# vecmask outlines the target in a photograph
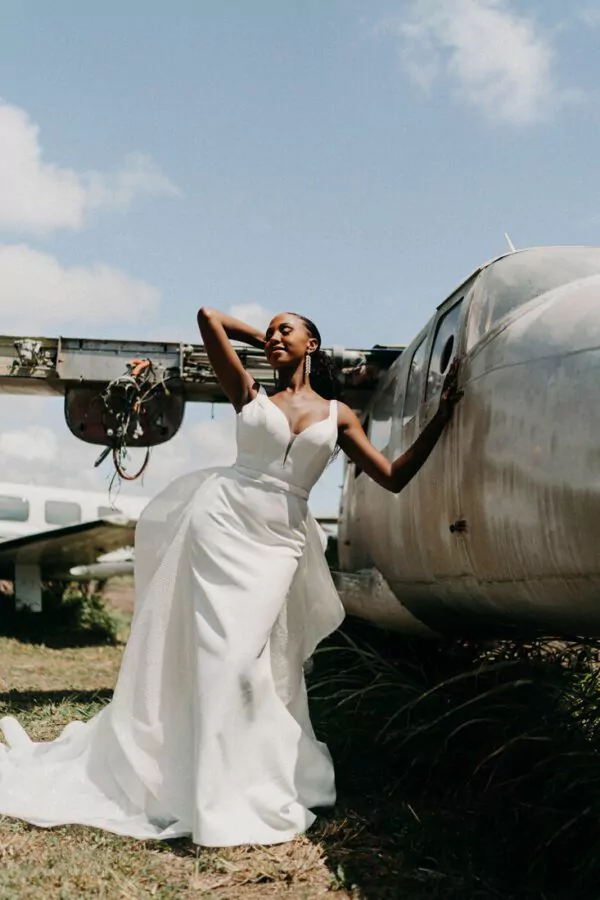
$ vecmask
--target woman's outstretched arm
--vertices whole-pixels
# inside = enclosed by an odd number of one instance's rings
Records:
[[[198,312],[197,318],[204,345],[210,362],[225,393],[238,412],[255,394],[252,381],[242,364],[230,340],[241,341],[255,347],[264,348],[265,335],[252,326],[224,313],[203,306]]]
[[[340,404],[339,425],[339,445],[352,461],[381,486],[395,493],[399,493],[419,470],[429,456],[451,416],[455,405],[463,394],[457,389],[458,361],[455,361],[448,372],[443,386],[438,409],[411,447],[393,461],[389,460],[371,444],[356,415],[344,404]]]

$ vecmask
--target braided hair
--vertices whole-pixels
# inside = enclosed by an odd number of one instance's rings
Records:
[[[309,378],[312,389],[325,399],[341,399],[341,386],[334,373],[334,364],[332,358],[321,350],[322,339],[317,326],[308,318],[297,313],[287,313],[294,316],[303,322],[310,336],[317,341],[317,349],[311,353],[311,370]]]

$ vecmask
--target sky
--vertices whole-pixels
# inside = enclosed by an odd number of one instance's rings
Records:
[[[199,305],[215,306],[264,325],[275,311],[298,310],[317,322],[326,346],[368,347],[376,343],[408,343],[443,299],[480,263],[505,251],[504,231],[517,247],[547,244],[600,244],[600,0],[338,0],[104,0],[100,5],[71,0],[0,0],[0,334],[199,341],[194,317]],[[61,399],[3,396],[0,460],[3,479],[107,490],[111,466],[93,467],[98,449],[73,439],[64,424]],[[232,461],[235,455],[233,411],[189,405],[178,437],[154,451],[145,480],[123,489],[135,495],[152,495],[173,477],[201,466]],[[342,475],[337,461],[312,493],[317,514],[335,514]]]

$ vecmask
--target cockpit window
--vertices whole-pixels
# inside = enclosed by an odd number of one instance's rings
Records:
[[[458,329],[463,298],[448,310],[439,320],[437,324],[436,332],[431,354],[427,379],[426,400],[439,394],[451,360],[456,352],[458,337]]]
[[[600,275],[600,249],[592,247],[556,247],[534,249],[511,254],[488,266],[475,280],[470,316],[468,348],[472,346],[503,318],[522,305],[546,292],[574,281],[595,275]]]

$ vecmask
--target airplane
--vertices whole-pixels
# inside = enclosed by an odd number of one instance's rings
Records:
[[[460,359],[459,384],[464,393],[451,422],[423,468],[398,496],[386,492],[350,463],[346,465],[339,520],[340,589],[347,611],[398,630],[426,635],[510,635],[542,632],[555,635],[594,636],[600,635],[600,337],[600,247],[543,247],[507,253],[477,268],[438,307],[431,319],[381,378],[361,417],[372,442],[391,459],[408,447],[436,410],[444,375],[455,356]]]
[[[349,404],[358,412],[373,443],[391,459],[408,447],[436,410],[445,371],[456,356],[460,361],[460,388],[465,392],[452,420],[423,468],[400,495],[389,494],[362,474],[353,463],[346,463],[338,526],[339,570],[334,575],[347,611],[395,630],[426,635],[499,635],[543,632],[558,635],[597,636],[600,632],[600,555],[596,547],[600,513],[600,417],[594,397],[600,366],[600,248],[559,246],[512,250],[480,266],[445,299],[409,346],[332,350]],[[180,426],[186,402],[223,402],[225,398],[202,347],[183,344],[0,336],[0,392],[64,394],[66,424],[79,438],[111,449],[117,465],[122,446],[150,446],[170,439]],[[269,389],[272,373],[259,350],[239,349],[241,361]]]
[[[42,607],[41,580],[56,580],[61,581],[103,579],[116,574],[128,574],[133,571],[132,554],[127,548],[133,544],[135,524],[149,497],[118,497],[118,507],[110,505],[106,493],[0,481],[0,579],[15,581],[16,608],[39,612]]]

